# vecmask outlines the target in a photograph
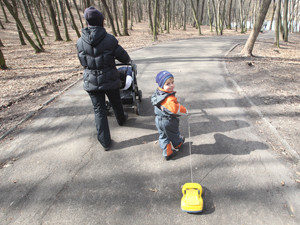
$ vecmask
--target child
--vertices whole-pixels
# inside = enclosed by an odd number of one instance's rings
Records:
[[[154,111],[156,116],[155,120],[159,135],[159,142],[160,146],[163,151],[163,155],[166,161],[170,159],[176,154],[173,152],[171,143],[177,152],[185,141],[184,137],[180,135],[179,128],[179,113],[187,114],[187,109],[183,106],[178,103],[175,93],[174,88],[175,88],[173,75],[167,71],[162,71],[157,74],[156,78],[156,82],[159,86],[156,91],[152,96],[151,101],[154,107]]]

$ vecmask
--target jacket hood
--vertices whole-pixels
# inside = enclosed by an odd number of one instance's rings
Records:
[[[82,33],[81,37],[83,41],[92,46],[97,46],[105,37],[107,33],[105,29],[103,27],[95,26],[90,26],[86,28],[84,28],[82,29]]]
[[[160,89],[156,89],[155,93],[152,95],[151,100],[153,106],[158,106],[163,100],[164,102],[164,99],[171,95],[175,94],[175,92],[170,92],[172,93],[163,91]]]

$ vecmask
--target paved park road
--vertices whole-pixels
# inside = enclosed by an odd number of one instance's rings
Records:
[[[110,124],[114,145],[112,151],[104,152],[97,142],[92,107],[89,97],[82,89],[81,82],[74,86],[32,119],[31,123],[9,143],[0,146],[0,162],[4,165],[0,170],[0,224],[79,224],[115,224],[120,225],[173,224],[273,224],[300,224],[300,190],[293,178],[289,165],[277,156],[255,130],[251,121],[247,116],[247,108],[239,106],[240,98],[225,82],[224,54],[238,41],[225,37],[173,41],[145,48],[130,53],[138,67],[138,86],[143,92],[140,117],[130,112],[126,126],[119,127],[114,117],[110,117]],[[157,142],[158,136],[155,126],[150,97],[156,87],[155,76],[160,70],[168,70],[174,74],[177,93],[180,102],[188,108],[190,115],[181,117],[181,133],[187,137],[185,146],[175,159],[167,162],[163,161],[161,151]],[[203,214],[195,215],[182,212],[180,207],[181,193],[181,185],[191,181],[200,183],[204,189],[205,208]]]

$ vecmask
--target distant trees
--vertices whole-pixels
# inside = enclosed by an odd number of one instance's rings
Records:
[[[61,30],[64,30],[65,35],[64,39],[67,41],[71,40],[69,33],[71,29],[75,32],[77,37],[81,36],[77,24],[82,28],[84,25],[82,21],[84,9],[92,5],[99,9],[104,15],[106,19],[106,26],[112,30],[113,35],[117,36],[126,35],[130,35],[130,30],[134,29],[133,22],[148,21],[149,25],[149,30],[153,35],[153,41],[157,40],[160,34],[165,32],[170,33],[172,29],[179,29],[186,30],[187,24],[196,28],[201,36],[201,26],[208,25],[212,32],[216,32],[217,35],[222,35],[225,28],[229,29],[233,28],[242,32],[246,32],[249,28],[253,29],[244,50],[244,54],[252,54],[253,47],[261,26],[266,18],[272,22],[274,19],[276,33],[275,40],[279,48],[280,34],[284,41],[288,41],[288,33],[297,31],[295,28],[299,27],[300,0],[207,0],[113,0],[111,1],[103,0],[0,0],[0,12],[1,16],[0,25],[1,30],[5,28],[5,23],[11,22],[7,15],[7,11],[11,14],[15,21],[18,32],[21,45],[25,45],[27,41],[34,48],[35,52],[43,52],[44,38],[52,32],[56,41],[62,41]],[[30,24],[30,31],[26,30],[24,24]],[[265,4],[271,2],[273,7],[268,10],[270,4]],[[130,29],[127,27],[130,21]],[[261,16],[262,10],[265,14]],[[33,40],[30,35],[34,35]],[[49,27],[52,27],[49,32]]]
[[[8,0],[2,0],[6,6],[10,13],[12,15],[16,22],[18,26],[19,27],[26,38],[27,40],[31,45],[34,49],[36,53],[42,52],[43,50],[37,46],[28,34],[23,25],[18,17],[17,13],[15,13],[15,12],[12,5],[10,4]],[[15,0],[13,0],[14,3]]]

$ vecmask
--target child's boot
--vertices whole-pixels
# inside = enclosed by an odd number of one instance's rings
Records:
[[[180,149],[183,145],[185,141],[185,137],[180,135],[180,137],[182,140],[182,141],[178,146],[174,147],[175,149],[175,151],[179,151]]]
[[[172,147],[170,142],[168,145],[167,143],[167,150],[166,148],[167,152],[167,156],[164,156],[165,160],[169,161],[167,160],[169,160],[176,155],[176,152],[173,152]]]

